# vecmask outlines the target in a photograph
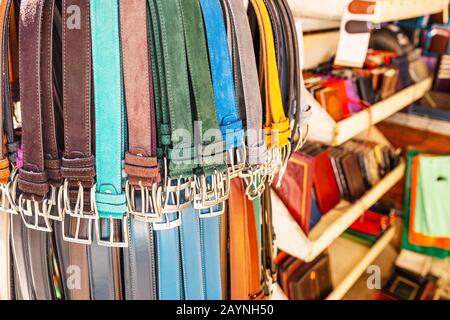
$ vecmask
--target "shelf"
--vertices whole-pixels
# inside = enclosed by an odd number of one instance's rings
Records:
[[[318,65],[322,63],[330,60],[336,53],[339,40],[339,31],[326,31],[328,32],[323,32],[311,34],[305,34],[303,38],[304,44],[304,69],[309,69],[317,67]]]
[[[425,15],[429,15],[441,12],[448,3],[448,0],[378,0],[376,3],[375,13],[373,23],[379,23],[413,18]],[[287,0],[295,17],[333,20],[340,21],[344,11],[346,0],[322,0],[318,1],[304,0]]]
[[[450,122],[442,120],[433,119],[429,117],[414,114],[406,113],[397,113],[385,120],[388,123],[392,123],[403,126],[411,128],[420,130],[424,130],[428,132],[437,134],[445,136],[450,136]]]
[[[358,243],[341,237],[332,243],[329,249],[331,274],[334,286],[334,290],[329,295],[326,299],[329,300],[337,300],[341,299],[367,269],[369,265],[373,262],[392,240],[395,234],[395,226],[393,226],[383,234],[377,242],[370,247],[368,247]]]
[[[304,32],[315,32],[333,29],[339,29],[340,25],[339,21],[329,20],[320,19],[302,18],[296,18],[296,20],[300,21]]]
[[[307,98],[313,110],[313,114],[310,123],[310,139],[335,146],[340,145],[359,134],[373,125],[387,118],[419,99],[431,88],[432,82],[432,78],[428,78],[407,88],[384,100],[373,105],[369,109],[358,112],[349,117],[338,122],[335,122],[309,92]]]
[[[405,169],[405,165],[402,161],[399,166],[382,179],[377,185],[370,190],[356,202],[352,204],[342,200],[335,208],[322,217],[322,218],[307,237],[292,217],[287,209],[277,195],[272,191],[273,222],[276,236],[276,246],[289,254],[305,261],[310,262],[322,252],[337,238],[359,217],[376,202],[404,176]]]

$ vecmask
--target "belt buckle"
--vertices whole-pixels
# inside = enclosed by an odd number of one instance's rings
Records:
[[[128,247],[129,238],[128,225],[128,213],[124,214],[121,218],[115,218],[111,216],[107,217],[101,217],[99,214],[96,203],[95,191],[91,191],[91,208],[93,208],[95,215],[95,227],[97,239],[97,244],[101,246],[111,247],[118,248],[124,248]],[[121,235],[120,240],[115,240],[117,234],[115,231],[115,221],[120,220]],[[104,223],[109,222],[109,226],[107,226],[108,233],[108,237],[105,238],[103,233],[101,229]],[[96,190],[96,184],[90,189],[92,190]]]
[[[68,180],[66,179],[62,187],[62,201],[63,205],[62,207],[58,201],[59,207],[59,211],[63,214],[62,224],[63,240],[69,242],[88,245],[92,244],[92,221],[96,219],[96,215],[94,211],[86,212],[84,210],[84,188],[80,181],[79,183],[76,203],[74,208],[72,208],[70,202]],[[73,220],[76,220],[76,228],[75,235],[71,237],[68,233],[67,235],[65,226],[66,222],[66,218]],[[80,237],[80,229],[82,220],[87,220],[87,227],[86,238]],[[90,194],[95,196],[95,189],[91,189]]]
[[[52,232],[51,220],[55,220],[55,217],[51,215],[51,211],[56,203],[56,187],[50,185],[50,198],[46,197],[40,201],[35,200],[33,195],[31,199],[24,199],[23,194],[20,195],[18,200],[19,202],[18,206],[18,210],[26,227],[30,229],[45,232]],[[32,222],[28,222],[26,218],[32,218]],[[44,225],[40,225],[40,221],[44,221]]]
[[[127,203],[128,213],[134,216],[137,220],[148,223],[161,220],[162,216],[162,210],[160,201],[162,193],[162,188],[158,187],[158,183],[154,183],[150,189],[147,187],[142,186],[142,182],[139,182],[139,190],[128,182],[127,180],[125,188],[125,191],[127,199]],[[141,211],[137,210],[136,200],[135,196],[136,192],[140,192],[141,198]]]
[[[156,231],[161,231],[170,230],[178,227],[182,224],[180,212],[172,212],[172,214],[176,214],[177,216],[175,220],[171,221],[170,221],[169,217],[169,213],[165,212],[163,212],[164,222],[161,221],[157,222],[153,222],[153,230]]]
[[[243,171],[239,176],[243,179],[245,186],[245,193],[249,199],[249,200],[253,200],[261,196],[265,189],[265,183],[267,178],[266,174],[267,172],[267,168],[268,164],[267,163],[256,166],[250,166]]]
[[[6,213],[17,215],[18,213],[18,209],[14,199],[16,199],[17,183],[18,185],[17,174],[17,169],[14,167],[10,176],[10,180],[4,185],[0,185],[1,198],[0,203],[0,210]]]
[[[286,171],[287,166],[288,164],[292,149],[291,143],[288,143],[280,149],[280,156],[281,164],[278,171],[278,177],[276,185],[276,188],[279,188],[281,186],[281,182]]]
[[[161,213],[171,213],[180,211],[188,208],[193,200],[195,195],[192,177],[186,178],[171,179],[170,177],[166,177],[166,181],[161,194]]]
[[[245,144],[244,139],[241,139],[242,142],[240,146],[236,147],[229,148],[226,153],[226,161],[228,170],[228,174],[231,179],[235,178],[244,170],[246,163],[247,153]]]
[[[203,210],[212,209],[217,206],[220,206],[224,212],[224,202],[228,199],[230,190],[230,177],[227,172],[218,172],[216,171],[213,175],[209,176],[202,175],[195,178],[195,182],[196,190],[194,200],[194,209]]]

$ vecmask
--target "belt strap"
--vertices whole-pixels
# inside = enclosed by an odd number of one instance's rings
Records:
[[[31,272],[28,259],[28,235],[27,230],[21,219],[18,215],[11,215],[11,247],[13,254],[15,270],[15,275],[14,279],[15,287],[15,293],[16,299],[30,300],[32,299]]]
[[[8,154],[3,145],[4,121],[4,109],[10,107],[9,85],[10,85],[9,80],[8,43],[9,35],[8,31],[10,27],[6,28],[5,24],[9,24],[10,8],[10,2],[8,5],[7,1],[2,1],[0,4],[0,29],[2,33],[2,41],[0,41],[0,53],[2,57],[1,64],[1,73],[0,96],[1,109],[0,116],[0,131],[1,135],[0,146],[0,184],[4,185],[8,182],[10,174],[9,165]],[[4,79],[6,75],[8,75],[8,79]]]
[[[116,280],[120,278],[120,268],[118,258],[120,254],[119,247],[126,247],[128,243],[128,224],[126,210],[126,197],[122,187],[123,180],[122,171],[122,165],[125,143],[125,131],[121,58],[119,35],[119,14],[118,1],[104,0],[90,1],[93,69],[94,76],[95,116],[96,138],[96,172],[97,180],[94,205],[97,214],[96,227],[96,236],[97,242],[92,244],[89,252],[91,276],[91,290],[93,299],[114,299],[121,298],[121,284]]]
[[[79,266],[79,286],[69,286],[69,297],[73,300],[90,300],[88,249],[86,245],[92,243],[92,223],[94,216],[90,203],[91,188],[94,184],[95,170],[95,161],[92,150],[91,86],[91,55],[90,22],[90,6],[88,0],[63,0],[63,9],[64,18],[62,39],[63,45],[63,90],[64,112],[64,151],[61,172],[64,179],[64,209],[65,215],[62,228],[64,240],[69,242],[67,248],[68,252],[69,266]]]
[[[127,193],[129,206],[132,205],[130,212],[135,216],[130,219],[130,231],[129,246],[124,252],[128,259],[125,259],[125,277],[127,285],[126,295],[127,299],[139,299],[152,300],[156,299],[156,281],[154,255],[153,230],[152,225],[137,219],[142,218],[151,220],[160,216],[155,204],[152,200],[155,195],[150,193],[155,193],[156,185],[160,179],[157,157],[155,113],[154,105],[152,71],[149,58],[150,51],[148,41],[148,13],[146,0],[131,0],[120,3],[120,14],[126,105],[127,105],[128,133],[129,150],[125,157],[125,170],[128,175]],[[140,211],[136,204],[140,203]]]
[[[241,300],[256,299],[260,297],[262,292],[260,285],[260,262],[257,242],[256,225],[254,211],[253,202],[246,197],[244,185],[242,179],[233,179],[231,183],[231,188],[229,202],[229,221],[230,243],[229,247],[230,253],[230,279],[231,283],[230,287],[232,300]]]
[[[186,192],[190,192],[190,183],[184,183],[185,189],[181,191],[181,197],[174,198],[169,189],[173,182],[180,187],[183,180],[169,180],[172,178],[191,178],[194,167],[194,160],[183,163],[174,158],[175,154],[180,159],[190,160],[194,159],[192,140],[192,114],[190,109],[186,54],[184,48],[184,40],[180,8],[176,1],[149,0],[153,33],[151,34],[152,66],[154,71],[155,97],[159,149],[158,157],[163,164],[166,177],[164,183],[163,210],[166,210],[161,223],[155,223],[158,290],[158,297],[163,300],[172,299],[178,300],[183,296],[181,264],[180,257],[180,218],[181,200],[185,209],[189,206],[188,196]],[[190,134],[187,142],[182,141],[181,132]],[[169,206],[175,210],[168,210]]]
[[[117,0],[96,0],[90,2],[92,38],[92,51],[94,76],[95,104],[96,150],[96,162],[97,178],[95,200],[95,206],[99,218],[96,223],[97,239],[101,245],[123,247],[127,246],[127,233],[126,196],[122,189],[123,178],[122,173],[122,162],[124,153],[125,137],[124,108],[120,44],[119,39],[119,12]],[[120,220],[123,234],[119,241],[114,233],[115,229],[112,224]],[[111,224],[109,227],[102,228],[102,223]],[[102,233],[103,229],[110,232],[106,235]]]
[[[237,90],[238,104],[241,118],[244,120],[247,130],[247,162],[251,166],[264,164],[267,160],[266,145],[260,136],[262,125],[262,105],[260,91],[254,88],[259,88],[255,57],[250,27],[248,21],[244,4],[241,0],[222,0],[228,10],[230,17],[232,29],[231,35],[233,52],[233,59],[235,83]]]
[[[265,95],[265,122],[264,127],[266,131],[266,142],[269,148],[282,148],[288,145],[290,134],[290,127],[289,120],[285,116],[281,96],[276,59],[273,32],[268,12],[263,0],[251,0],[250,2],[256,15],[258,23],[261,45],[261,63],[260,78],[264,80],[262,84]]]
[[[41,36],[43,16],[44,0],[28,1],[21,2],[21,12],[19,36],[20,54],[20,75],[22,124],[23,166],[20,170],[18,185],[20,189],[28,199],[42,200],[47,195],[49,190],[48,175],[45,170],[44,164],[43,143],[43,135],[41,109],[41,84],[40,77],[41,55]]]

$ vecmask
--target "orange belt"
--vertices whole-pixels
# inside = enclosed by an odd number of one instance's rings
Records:
[[[241,300],[258,299],[262,297],[261,282],[260,261],[258,249],[256,223],[254,211],[253,202],[246,197],[244,183],[240,178],[236,178],[231,181],[230,194],[228,203],[229,225],[229,229],[230,291],[230,298],[233,300]]]

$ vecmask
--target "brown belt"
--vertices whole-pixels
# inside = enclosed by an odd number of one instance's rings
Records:
[[[70,242],[68,246],[70,266],[79,266],[80,276],[80,287],[71,287],[70,294],[70,299],[77,300],[83,300],[90,299],[89,265],[87,244],[92,242],[92,219],[95,215],[91,213],[90,202],[90,191],[94,184],[95,172],[95,161],[92,149],[93,133],[91,111],[91,56],[90,33],[90,8],[88,0],[63,0],[63,85],[64,117],[64,150],[61,173],[65,181],[64,190],[65,196],[64,200],[65,216],[63,227],[64,239]],[[77,199],[82,199],[77,205]]]

